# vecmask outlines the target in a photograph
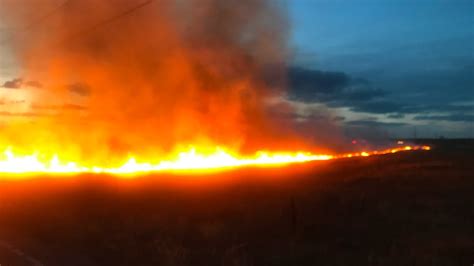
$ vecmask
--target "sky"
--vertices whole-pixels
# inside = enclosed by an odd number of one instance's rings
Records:
[[[301,115],[309,119],[319,119],[317,113],[324,109],[349,134],[379,134],[392,137],[457,137],[474,137],[474,0],[288,0],[285,5],[288,9],[291,32],[290,38],[291,58],[289,65],[289,98]],[[14,80],[19,72],[6,46],[0,43],[0,87],[15,86]],[[6,36],[7,29],[3,28],[0,20],[0,35]],[[0,96],[13,92],[0,89]]]
[[[447,0],[294,0],[288,3],[292,28],[291,46],[293,51],[292,64],[295,68],[296,75],[291,76],[294,100],[306,105],[320,103],[338,114],[343,123],[348,129],[363,128],[375,129],[391,136],[411,137],[416,133],[418,137],[474,137],[473,125],[474,121],[474,1]]]

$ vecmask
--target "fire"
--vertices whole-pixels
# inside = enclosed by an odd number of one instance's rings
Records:
[[[130,157],[124,164],[116,167],[90,166],[82,165],[77,162],[70,162],[62,161],[58,155],[54,155],[49,159],[42,159],[41,155],[37,153],[29,155],[20,155],[16,154],[10,149],[6,149],[0,157],[0,173],[7,177],[14,178],[31,177],[38,174],[57,175],[65,175],[85,173],[105,174],[109,174],[121,177],[127,176],[132,177],[148,173],[184,171],[190,173],[194,173],[202,171],[222,170],[248,166],[267,167],[273,167],[296,163],[327,160],[342,158],[364,157],[414,150],[430,150],[430,146],[407,146],[377,151],[366,151],[353,153],[329,155],[331,154],[316,154],[301,151],[295,152],[277,152],[259,151],[252,156],[242,156],[220,147],[217,147],[212,153],[199,152],[199,149],[192,147],[188,150],[179,152],[170,159],[160,160],[156,163],[143,162],[139,161],[134,157]]]
[[[191,172],[214,171],[247,166],[274,167],[288,164],[330,159],[368,156],[423,148],[409,146],[380,151],[365,151],[347,154],[320,154],[309,151],[327,148],[304,137],[307,133],[306,124],[296,119],[294,107],[286,99],[287,95],[290,49],[287,15],[282,5],[270,0],[234,1],[208,0],[186,1],[106,1],[92,0],[68,1],[58,6],[57,0],[40,1],[26,0],[22,1],[7,1],[0,11],[6,27],[20,30],[8,40],[12,55],[26,80],[16,79],[17,86],[32,85],[30,89],[21,88],[0,93],[0,117],[0,175],[15,178],[31,177],[40,174],[63,176],[84,173],[102,173],[120,176],[137,176],[147,173],[177,171]],[[40,14],[35,20],[31,14]]]

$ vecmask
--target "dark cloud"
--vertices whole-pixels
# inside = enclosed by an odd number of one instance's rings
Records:
[[[83,106],[74,104],[65,104],[61,105],[32,105],[31,108],[35,110],[50,110],[55,111],[64,110],[77,111],[86,110],[87,108]]]
[[[345,123],[346,125],[351,126],[371,127],[399,127],[408,125],[406,123],[392,122],[382,122],[374,120],[355,120],[353,121],[349,121]]]
[[[16,79],[9,80],[4,82],[2,86],[0,86],[1,88],[14,89],[19,89],[26,86],[27,87],[41,88],[44,86],[41,82],[33,80],[25,81],[24,79],[20,78],[14,78]],[[78,83],[73,83],[66,86],[66,88],[70,90],[72,92],[80,95],[85,96],[89,95],[91,90],[89,86],[87,84],[80,82],[76,82]]]
[[[373,87],[367,79],[354,78],[342,72],[329,72],[300,68],[291,68],[289,72],[290,88],[290,97],[295,100],[306,102],[318,102],[334,108],[344,107],[356,112],[375,114],[385,114],[387,118],[399,119],[408,114],[416,114],[415,120],[448,121],[469,122],[473,120],[474,104],[460,105],[455,101],[469,101],[474,99],[471,91],[469,95],[459,93],[460,89],[455,90],[458,95],[466,95],[463,99],[456,99],[448,97],[446,101],[433,100],[431,93],[438,93],[436,88],[432,91],[425,89],[417,93],[411,94],[404,93],[395,95],[390,94],[386,90]],[[376,126],[393,127],[407,125],[403,123],[387,123],[370,120],[345,122],[350,126]],[[463,89],[467,83],[471,83],[472,79],[465,76],[458,76],[458,82],[451,84]],[[447,84],[443,84],[443,93],[449,94],[446,90]],[[440,82],[439,78],[433,78],[431,84],[436,87],[432,82]],[[434,113],[441,113],[441,115],[431,115]],[[472,66],[468,68],[472,73]],[[412,84],[418,84],[412,80]]]
[[[91,89],[87,84],[81,83],[74,83],[69,85],[68,84],[68,89],[72,92],[78,94],[82,96],[86,96],[90,94]]]
[[[383,93],[372,97],[372,92],[366,97],[359,100],[349,100],[346,94],[338,93],[339,101],[318,96],[309,100],[320,102],[333,107],[345,107],[353,111],[384,115],[385,120],[416,117],[415,119],[427,124],[429,129],[436,131],[454,132],[453,128],[445,127],[436,122],[449,121],[471,121],[474,113],[474,105],[465,103],[474,101],[474,56],[472,48],[472,41],[474,36],[471,31],[469,36],[456,35],[450,36],[438,36],[435,41],[422,40],[415,42],[388,43],[369,47],[364,41],[341,50],[329,53],[311,54],[300,54],[301,62],[310,67],[342,71],[351,77],[350,82],[341,91],[346,91],[351,87],[357,86],[358,93],[365,88],[379,87]],[[390,127],[390,132],[406,134],[407,130],[398,130]],[[368,80],[356,78],[363,77]],[[464,132],[465,136],[470,133]]]
[[[383,80],[379,82],[386,88],[394,91],[397,90],[403,95],[405,93],[410,93],[418,92],[418,96],[408,100],[422,100],[434,104],[450,104],[468,99],[474,99],[474,70],[468,63],[457,65],[453,63],[440,65],[438,69],[428,69],[405,74],[402,78],[396,76],[388,80]]]
[[[289,71],[290,98],[300,101],[309,102],[319,102],[324,103],[331,107],[348,107],[355,110],[377,113],[395,112],[401,108],[394,103],[385,103],[380,101],[387,95],[387,92],[381,89],[373,87],[368,80],[359,78],[353,78],[342,72],[328,72],[316,70],[293,67]]]
[[[19,78],[18,78],[11,80],[7,81],[6,80],[2,86],[3,88],[12,89],[17,89],[21,88],[23,84],[23,80]]]
[[[3,99],[1,100],[0,101],[0,105],[9,105],[22,104],[27,102],[24,100],[13,100],[7,101]]]
[[[351,110],[357,112],[375,113],[379,114],[383,114],[394,113],[399,112],[403,110],[403,106],[401,104],[394,102],[386,100],[379,100],[377,101],[369,101],[358,103],[358,104],[351,107]]]
[[[379,89],[370,88],[364,87],[352,87],[345,91],[342,96],[345,96],[347,101],[353,102],[357,102],[368,101],[385,96],[387,93],[386,91]]]
[[[350,77],[344,73],[340,72],[327,72],[297,67],[291,67],[288,72],[289,85],[292,90],[292,96],[297,99],[307,101],[320,100],[321,98],[325,98],[332,95],[341,93],[350,83]]]
[[[409,124],[398,122],[385,122],[374,119],[367,118],[367,119],[356,120],[354,121],[349,121],[344,124],[345,135],[354,139],[361,139],[368,140],[372,144],[377,143],[381,144],[385,144],[386,140],[390,138],[391,132],[395,132],[400,130],[404,130]],[[361,143],[357,145],[367,145],[367,143]]]
[[[49,114],[40,113],[34,112],[15,112],[1,111],[0,114],[0,116],[7,117],[41,117],[52,116]]]
[[[423,120],[442,121],[463,122],[474,122],[474,115],[472,114],[451,114],[447,115],[419,115],[414,117],[415,120]]]
[[[397,113],[393,113],[395,114],[388,114],[387,117],[388,118],[398,119],[406,117],[405,116],[405,114]]]
[[[292,111],[287,112],[283,112],[278,110],[271,110],[270,113],[275,117],[277,117],[281,119],[287,119],[293,121],[299,122],[304,121],[304,122],[311,121],[313,122],[318,121],[334,122],[341,121],[345,120],[345,117],[341,116],[333,116],[325,111],[323,110],[317,110],[313,112],[307,114],[303,114]]]
[[[36,81],[28,81],[24,84],[31,87],[39,88],[42,88],[43,86],[40,82]]]
[[[23,87],[24,86],[39,88],[43,87],[42,86],[42,84],[40,82],[36,81],[25,81],[21,78],[15,78],[15,79],[7,81],[5,81],[1,87],[9,89],[19,89]]]
[[[465,105],[445,104],[411,104],[413,105],[408,105],[403,108],[402,112],[407,113],[418,113],[439,112],[473,112],[474,110],[474,105]]]

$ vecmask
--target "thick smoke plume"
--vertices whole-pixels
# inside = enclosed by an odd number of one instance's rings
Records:
[[[280,94],[284,83],[285,62],[287,58],[287,23],[283,10],[275,1],[255,0],[193,0],[187,1],[147,0],[70,0],[12,1],[2,0],[2,14],[11,28],[19,29],[10,41],[25,78],[41,81],[44,92],[36,96],[35,102],[47,106],[52,99],[84,107],[74,111],[59,112],[35,120],[26,132],[23,125],[13,124],[3,130],[4,137],[19,145],[33,142],[47,143],[50,150],[69,149],[74,156],[107,158],[110,154],[135,153],[142,154],[165,153],[182,145],[192,144],[229,147],[242,152],[260,149],[287,149],[298,142],[283,121],[271,116],[271,100]]]

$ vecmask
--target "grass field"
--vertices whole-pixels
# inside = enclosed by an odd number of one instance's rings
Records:
[[[33,265],[170,265],[227,265],[231,266],[300,265],[473,265],[474,258],[474,142],[470,140],[422,140],[434,146],[431,152],[411,152],[375,157],[346,159],[324,162],[317,162],[277,169],[247,169],[207,176],[185,177],[165,175],[145,177],[133,180],[119,180],[104,176],[82,176],[66,179],[41,179],[14,182],[0,181],[0,266]]]

